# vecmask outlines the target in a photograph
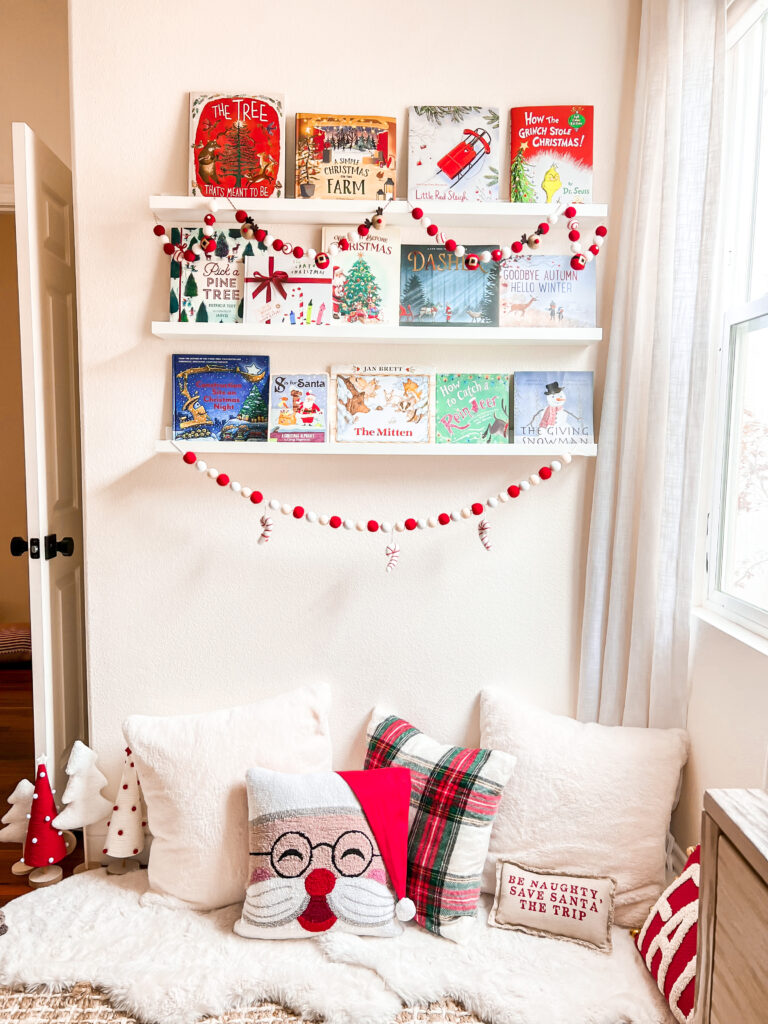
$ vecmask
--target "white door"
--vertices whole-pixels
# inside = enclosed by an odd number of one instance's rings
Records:
[[[63,770],[74,739],[87,739],[86,724],[80,428],[72,183],[70,170],[22,123],[13,123],[14,188],[18,270],[29,565],[35,744],[37,756],[45,752],[59,795],[62,790]]]

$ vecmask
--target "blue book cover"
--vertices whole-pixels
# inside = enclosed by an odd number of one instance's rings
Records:
[[[173,374],[173,437],[180,440],[205,439],[227,442],[236,441],[267,441],[268,408],[269,356],[217,356],[177,354],[172,356]]]
[[[400,325],[446,326],[464,329],[471,327],[498,326],[499,294],[499,264],[491,261],[471,270],[465,268],[464,259],[446,251],[442,245],[402,245],[400,268]],[[480,245],[465,246],[466,253],[480,253],[485,249],[491,250],[498,247],[496,242]]]
[[[500,326],[519,327],[536,327],[583,328],[596,326],[596,263],[593,259],[579,272],[570,267],[571,256],[559,254],[531,254],[513,256],[502,263],[500,269]]]
[[[593,373],[589,371],[519,371],[514,373],[514,443],[534,446],[560,446],[594,443],[593,418]]]

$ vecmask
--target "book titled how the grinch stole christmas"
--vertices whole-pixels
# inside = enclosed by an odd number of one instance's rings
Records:
[[[269,356],[227,356],[175,354],[172,359],[173,413],[173,438],[179,440],[206,439],[224,442],[258,442],[267,440]]]
[[[510,375],[502,373],[472,374],[450,374],[438,373],[435,382],[435,432],[438,443],[509,444],[510,393]]]
[[[347,250],[339,250],[332,258],[332,315],[335,320],[360,326],[371,323],[397,324],[400,256],[400,232],[396,227],[380,231],[371,229],[365,238],[356,235]],[[322,248],[327,252],[331,243],[347,236],[348,226],[325,226],[322,233]]]
[[[570,266],[571,256],[542,254],[512,256],[500,265],[500,326],[517,327],[546,327],[577,328],[594,327],[596,323],[596,285],[595,260],[589,263],[579,272]]]
[[[284,194],[284,98],[280,95],[190,93],[189,194],[214,197],[251,198],[281,198]]]
[[[511,148],[510,201],[520,203],[588,203],[592,201],[593,154],[593,106],[539,106],[511,108]]]
[[[449,200],[458,202],[498,200],[499,170],[499,108],[476,106],[411,106],[409,110],[409,135],[408,196],[411,201]]]
[[[499,264],[495,262],[481,263],[474,269],[466,269],[463,258],[448,252],[441,246],[417,245],[402,245],[400,261],[400,302],[399,325],[439,326],[465,329],[473,327],[498,326],[499,280]],[[497,242],[466,246],[466,254],[480,253],[485,249],[497,249]]]
[[[514,443],[532,446],[565,446],[594,443],[593,420],[593,373],[589,371],[517,371],[514,375],[513,389],[514,393]]]
[[[327,440],[327,410],[328,374],[282,374],[272,376],[270,380],[269,424],[269,442],[288,442],[321,443]]]
[[[241,322],[243,317],[243,290],[244,256],[254,253],[253,243],[242,238],[238,228],[219,231],[214,237],[217,249],[210,255],[203,255],[192,261],[171,259],[169,318],[171,322]],[[170,235],[173,244],[182,244],[185,250],[203,239],[202,228],[172,228]]]
[[[382,203],[396,196],[396,118],[372,115],[347,115],[298,113],[296,117],[296,168],[295,197],[314,199],[356,199]]]
[[[378,443],[428,443],[435,437],[432,413],[434,406],[434,370],[402,365],[359,365],[332,367],[332,382],[335,386],[333,436],[337,442]]]
[[[309,326],[327,327],[331,320],[331,291],[332,271],[330,265],[322,270],[309,258],[296,259],[291,255],[258,248],[256,252],[245,259],[244,296],[244,322],[291,326],[298,328]]]

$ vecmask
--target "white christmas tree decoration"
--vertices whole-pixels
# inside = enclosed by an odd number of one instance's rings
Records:
[[[66,769],[69,779],[61,801],[66,805],[54,820],[53,825],[60,829],[80,828],[91,825],[108,817],[113,805],[99,792],[107,783],[106,778],[96,766],[97,754],[78,739],[73,745]]]
[[[105,846],[103,852],[111,857],[124,858],[135,856],[143,850],[145,841],[146,814],[137,773],[131,754],[130,748],[126,748],[126,755],[119,787],[112,806]]]
[[[0,830],[0,842],[24,844],[26,837],[34,790],[34,785],[28,779],[21,779],[7,800],[11,808],[0,820],[5,827]]]

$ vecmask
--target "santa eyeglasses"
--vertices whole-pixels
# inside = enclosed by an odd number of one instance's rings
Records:
[[[307,836],[302,833],[293,831],[283,833],[273,843],[270,851],[252,852],[250,856],[269,857],[273,871],[282,878],[299,878],[307,872],[312,862],[315,850],[325,846],[330,849],[333,866],[340,875],[348,877],[356,877],[366,873],[376,855],[371,841],[363,832],[351,830],[340,834],[334,843],[326,842],[312,843]]]

